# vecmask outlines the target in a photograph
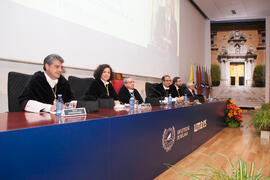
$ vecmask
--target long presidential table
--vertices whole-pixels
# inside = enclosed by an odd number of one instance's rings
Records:
[[[224,126],[224,118],[225,102],[214,102],[199,105],[187,106],[181,105],[169,107],[167,106],[153,106],[149,112],[138,112],[132,113],[125,111],[118,112],[111,109],[102,109],[98,112],[79,117],[59,118],[54,115],[43,113],[29,113],[25,112],[5,113],[0,114],[0,180],[13,179],[36,179],[40,180],[45,179],[58,179],[103,180],[152,179],[160,174],[168,168],[165,164],[174,164],[189,154],[221,130]]]

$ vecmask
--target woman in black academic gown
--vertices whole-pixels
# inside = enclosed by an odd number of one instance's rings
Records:
[[[113,99],[115,104],[120,104],[117,93],[116,92],[113,87],[113,86],[110,81],[113,79],[113,72],[111,67],[107,64],[102,64],[98,66],[94,73],[94,76],[95,80],[87,91],[83,99],[86,100],[95,100],[99,98],[111,98]]]

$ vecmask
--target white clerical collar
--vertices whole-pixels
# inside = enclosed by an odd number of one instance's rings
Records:
[[[101,80],[104,84],[104,86],[108,85],[109,84],[108,80],[106,83],[105,81],[101,79]]]
[[[163,84],[163,88],[166,90],[169,90],[169,87],[165,87]]]
[[[55,88],[53,87],[58,83],[58,79],[53,80],[47,75],[46,71],[44,71],[44,75],[45,75],[47,81],[51,87],[51,88]]]
[[[128,89],[129,93],[132,94],[134,93],[134,89]]]

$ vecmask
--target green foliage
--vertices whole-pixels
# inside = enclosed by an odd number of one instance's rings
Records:
[[[193,180],[203,180],[201,179],[208,180],[270,180],[270,177],[265,177],[262,173],[263,167],[259,169],[255,173],[255,163],[251,162],[250,166],[248,167],[246,162],[240,159],[237,162],[233,163],[232,162],[228,157],[222,154],[218,154],[221,156],[225,158],[229,164],[231,169],[231,173],[228,172],[227,173],[223,166],[219,169],[209,165],[203,167],[198,171],[185,171],[181,169],[177,168],[174,168],[174,167],[170,165],[167,167],[172,167],[172,169],[180,176],[185,176],[189,177]]]
[[[255,128],[259,131],[264,130],[270,130],[270,113],[269,104],[265,104],[267,105],[261,106],[265,109],[262,109],[255,113],[255,115],[253,117],[253,124]]]
[[[270,103],[266,103],[262,105],[261,108],[261,109],[266,110],[270,110]]]
[[[265,87],[265,65],[257,65],[254,69],[253,75],[253,79],[255,87]]]
[[[266,110],[270,110],[270,103],[266,103],[262,105],[261,109]]]
[[[211,64],[211,73],[212,85],[214,86],[218,86],[220,85],[220,81],[221,73],[220,66],[216,64]]]

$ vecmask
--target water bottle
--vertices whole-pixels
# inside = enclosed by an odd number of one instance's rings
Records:
[[[56,115],[60,115],[58,116],[62,115],[62,112],[64,108],[64,103],[62,98],[62,94],[58,94],[58,98],[56,102]]]
[[[184,97],[184,103],[187,103],[187,94],[185,94]]]
[[[209,92],[208,99],[209,101],[211,98],[211,94]]]
[[[168,105],[172,105],[172,98],[171,94],[169,94],[168,99]]]
[[[130,110],[134,110],[135,99],[134,98],[134,94],[131,94],[131,96],[129,100],[129,102]]]

